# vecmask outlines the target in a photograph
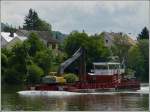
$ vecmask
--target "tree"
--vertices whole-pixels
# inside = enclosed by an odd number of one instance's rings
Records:
[[[134,46],[129,49],[128,60],[128,68],[130,68],[134,70],[135,70],[135,76],[141,80],[144,80],[145,75],[144,77],[145,73],[144,68],[144,58],[141,52],[140,51],[139,47],[136,45]]]
[[[51,34],[51,25],[45,21],[43,20],[39,20],[39,24],[37,28],[37,30],[42,31],[50,31]]]
[[[149,39],[149,29],[148,31],[147,27],[145,27],[141,30],[143,31],[139,34],[137,39],[139,40],[144,39]]]
[[[11,53],[10,49],[2,48],[1,51],[1,80],[3,84],[6,80],[5,80],[7,76],[7,74],[8,72],[7,73],[9,66],[8,68],[9,64],[9,62],[11,55],[12,57],[12,51]]]
[[[23,45],[23,43],[16,43],[12,49],[13,54],[9,59],[9,63],[8,68],[9,70],[9,67],[13,67],[13,71],[17,74],[20,80],[20,82],[22,82],[23,83],[26,78],[27,66],[26,68],[27,58],[27,53]]]
[[[25,22],[23,28],[23,29],[27,30],[31,30],[44,31],[49,31],[51,34],[51,25],[49,24],[45,21],[40,19],[37,13],[37,12],[32,9],[29,9],[29,12],[27,16],[25,16],[25,20],[24,18]]]
[[[95,61],[107,61],[108,57],[109,57],[110,53],[109,49],[106,47],[105,47],[103,39],[100,35],[89,36],[85,33],[84,32],[80,33],[76,31],[73,32],[68,36],[64,42],[64,49],[68,56],[69,57],[71,57],[76,51],[78,49],[81,47],[85,48],[86,52],[86,59],[87,67],[87,71],[91,71],[90,70],[92,66],[92,63]],[[71,65],[70,68],[75,68],[74,65]]]
[[[3,53],[1,53],[1,65],[5,67],[7,66],[8,60],[7,56]]]
[[[11,50],[12,49],[2,48],[1,49],[2,54],[3,53],[8,57],[12,56],[13,54]]]
[[[11,54],[8,49],[3,49],[3,53],[5,53],[8,57],[9,55],[7,67],[5,68],[4,77],[3,79],[6,83],[13,84],[23,83],[27,80],[25,79],[30,77],[27,77],[27,71],[28,73],[27,66],[29,66],[33,64],[33,61],[32,61],[37,52],[40,51],[45,48],[43,43],[38,39],[37,35],[33,34],[31,34],[28,40],[22,43],[16,43],[11,50]],[[33,77],[36,78],[32,80],[36,80],[37,77]],[[5,59],[4,55],[3,58]],[[33,76],[35,75],[30,75]]]
[[[27,40],[23,43],[27,52],[29,58],[34,62],[40,67],[44,70],[44,74],[47,75],[49,70],[50,69],[53,58],[51,50],[47,48],[45,44],[44,45],[43,41],[40,40],[37,34],[33,33],[31,33],[28,39],[29,40]]]
[[[45,74],[46,76],[51,68],[54,57],[53,56],[51,49],[47,48],[44,43],[40,40],[37,34],[33,33],[32,32],[29,36],[29,38],[22,43],[23,42],[19,42],[14,45],[11,49],[2,48],[2,55],[1,53],[2,61],[2,78],[3,82],[10,84],[18,84],[23,83],[27,81],[29,82],[38,83],[40,79],[40,76]]]
[[[16,43],[11,50],[7,50],[6,48],[4,49],[2,49],[2,54],[6,54],[4,55],[8,57],[7,58],[2,55],[3,61],[2,67],[4,71],[3,72],[2,77],[2,81],[5,82],[9,84],[18,84],[23,83],[25,78],[26,78],[26,54],[23,47],[22,43]]]
[[[43,70],[38,66],[36,64],[32,63],[32,64],[28,66],[28,69],[26,82],[29,84],[36,84],[40,82],[41,78],[44,74]]]
[[[22,83],[23,79],[22,80],[22,75],[13,67],[9,68],[8,67],[3,78],[3,81],[8,84],[18,84]]]
[[[26,51],[27,51],[29,56],[35,56],[37,52],[42,50],[46,49],[46,46],[43,42],[43,40],[42,42],[36,33],[31,33],[29,36],[28,40],[24,41],[24,43],[23,43],[25,47]]]
[[[75,51],[81,47],[85,47],[85,43],[87,43],[87,41],[88,35],[85,33],[80,33],[76,31],[72,32],[71,32],[69,36],[65,39],[64,44],[65,47],[64,48],[66,52],[68,55],[69,56],[71,56],[74,52],[75,54]]]
[[[144,81],[148,81],[149,77],[149,40],[147,39],[141,39],[143,40],[139,40],[137,44],[137,45],[139,48],[142,55],[144,59],[144,68],[143,66],[145,74],[142,75],[144,75],[143,78],[144,76]],[[137,64],[137,66],[138,66],[138,65]]]
[[[137,44],[141,52],[145,59],[145,62],[148,62],[149,58],[149,40],[145,39],[141,39],[143,40],[139,40]]]
[[[44,74],[47,75],[48,75],[49,72],[52,65],[53,58],[52,51],[49,49],[46,50],[37,52],[36,56],[34,58],[34,62],[40,67],[44,70]]]
[[[1,53],[1,78],[2,80],[0,81],[4,81],[4,79],[7,67],[8,63],[8,59],[6,55],[3,53]]]
[[[7,32],[16,32],[17,29],[12,26],[13,25],[4,24],[2,31]]]
[[[25,18],[25,22],[23,28],[27,30],[35,30],[39,23],[39,19],[40,20],[37,13],[34,11],[32,10],[34,9],[29,9],[29,13],[28,14]]]
[[[114,37],[114,44],[111,48],[113,55],[114,56],[118,56],[119,60],[120,63],[124,63],[126,65],[127,64],[127,60],[128,56],[127,58],[128,54],[128,51],[132,45],[128,40],[129,36],[128,38],[127,35],[126,35],[120,34],[122,35],[118,35]]]

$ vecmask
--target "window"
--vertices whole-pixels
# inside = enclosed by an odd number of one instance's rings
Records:
[[[54,44],[52,44],[52,49],[55,49],[56,47],[56,45]]]
[[[108,69],[108,66],[106,65],[99,65],[95,66],[95,69]]]
[[[108,40],[106,40],[106,43],[108,43]]]
[[[109,65],[109,69],[115,69],[115,65]]]

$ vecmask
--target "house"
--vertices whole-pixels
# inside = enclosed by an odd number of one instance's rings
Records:
[[[19,36],[15,33],[11,32],[1,32],[1,48],[10,48],[17,42],[21,42],[27,39],[28,38],[23,36]]]
[[[110,47],[114,44],[114,41],[115,37],[123,35],[123,33],[119,32],[119,33],[110,32],[112,33],[106,32],[101,33],[103,34],[105,46]],[[129,36],[125,34],[124,35],[128,36],[127,37],[128,41],[131,45],[133,45],[137,42],[135,41]]]
[[[58,47],[59,41],[51,36],[50,32],[46,31],[39,31],[31,30],[33,31],[22,30],[18,30],[17,29],[16,34],[20,36],[24,36],[29,37],[30,33],[34,32],[34,33],[38,34],[39,38],[44,42],[46,46],[51,48],[56,51],[58,50]]]

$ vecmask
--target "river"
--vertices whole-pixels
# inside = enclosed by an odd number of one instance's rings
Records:
[[[20,86],[2,86],[1,97],[1,105],[2,110],[6,111],[10,111],[10,110],[14,111],[18,110],[19,111],[41,111],[39,110],[48,111],[54,111],[52,110],[59,111],[109,111],[148,111],[149,107],[149,89],[148,85],[143,85],[139,91],[133,92],[129,91],[121,92],[111,92],[91,93],[78,93],[68,92],[48,91],[43,91],[45,92],[37,91],[23,91],[23,86],[18,85]]]

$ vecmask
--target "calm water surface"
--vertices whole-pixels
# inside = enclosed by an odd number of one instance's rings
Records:
[[[98,93],[84,94],[80,94],[64,92],[31,92],[23,91],[23,87],[21,86],[2,86],[2,92],[1,96],[2,110],[27,110],[36,111],[41,110],[45,111],[60,110],[68,110],[72,111],[77,110],[83,111],[81,110],[90,111],[148,111],[149,107],[149,103],[148,86],[145,86],[141,88],[143,89],[137,92],[122,92]],[[22,91],[21,95],[16,92],[21,91]]]

